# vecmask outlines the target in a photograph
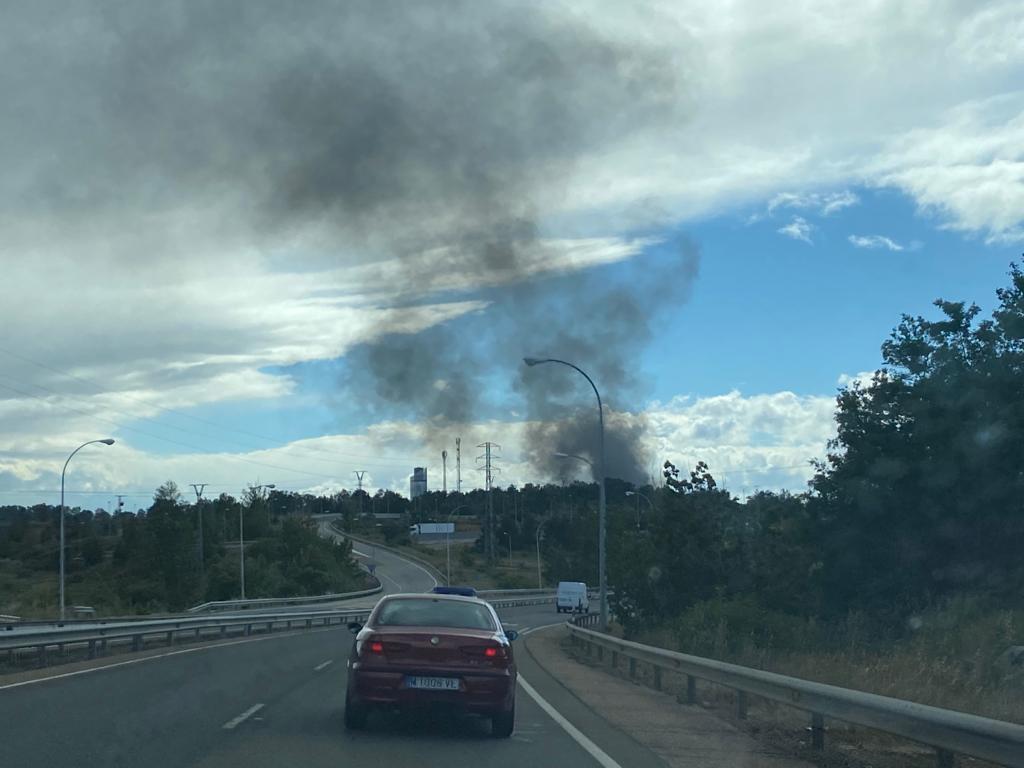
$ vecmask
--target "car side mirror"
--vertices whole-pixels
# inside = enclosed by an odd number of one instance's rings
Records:
[[[364,626],[358,622],[349,622],[348,627],[349,631],[353,634],[358,634]]]
[[[516,630],[508,630],[504,633],[510,642],[514,642],[519,636],[519,632]]]

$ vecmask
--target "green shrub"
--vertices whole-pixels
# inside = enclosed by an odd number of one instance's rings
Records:
[[[732,599],[715,599],[697,603],[682,614],[673,622],[673,632],[682,650],[693,654],[723,658],[733,658],[753,649],[760,651],[797,650],[812,647],[819,642],[819,633],[817,625],[804,619],[764,608],[750,596]]]

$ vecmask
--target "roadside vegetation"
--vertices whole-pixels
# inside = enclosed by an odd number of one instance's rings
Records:
[[[837,436],[804,495],[760,493],[741,503],[718,485],[703,464],[686,476],[667,464],[665,488],[657,489],[649,536],[611,536],[611,580],[616,586],[616,612],[627,636],[681,650],[813,679],[1005,719],[1024,721],[1024,667],[1009,648],[1024,645],[1024,500],[1024,275],[1014,266],[1009,287],[997,291],[997,309],[985,320],[976,306],[939,300],[937,320],[905,316],[882,347],[884,366],[870,381],[847,386],[837,395]]]
[[[227,537],[238,530],[238,516],[243,513],[246,536],[246,597],[284,597],[361,590],[368,581],[351,557],[351,545],[332,543],[319,536],[310,516],[282,507],[273,512],[270,499],[251,488],[240,501],[225,495],[203,505],[203,556],[200,560],[197,508],[183,503],[177,488],[171,481],[157,489],[151,507],[136,513],[109,514],[106,510],[70,510],[67,516],[66,604],[93,607],[99,615],[123,615],[179,611],[208,600],[237,599],[240,595],[239,545]],[[55,616],[57,608],[59,506],[39,505],[31,508],[0,507],[0,614],[28,617]]]

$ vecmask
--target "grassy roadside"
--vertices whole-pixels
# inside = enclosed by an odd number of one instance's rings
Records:
[[[887,641],[868,638],[858,631],[859,619],[852,615],[828,642],[810,643],[793,642],[794,647],[776,647],[748,636],[738,638],[725,621],[702,627],[683,621],[642,632],[632,640],[797,677],[997,719],[1024,724],[1024,663],[1012,664],[1006,654],[1008,647],[1024,644],[1024,610],[994,608],[979,600],[965,597],[950,601],[944,607],[913,617],[914,630],[905,637]]]

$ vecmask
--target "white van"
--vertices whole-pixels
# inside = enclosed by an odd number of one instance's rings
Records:
[[[560,613],[579,611],[589,614],[589,600],[586,583],[580,582],[561,581],[558,585],[556,595],[556,611]]]

